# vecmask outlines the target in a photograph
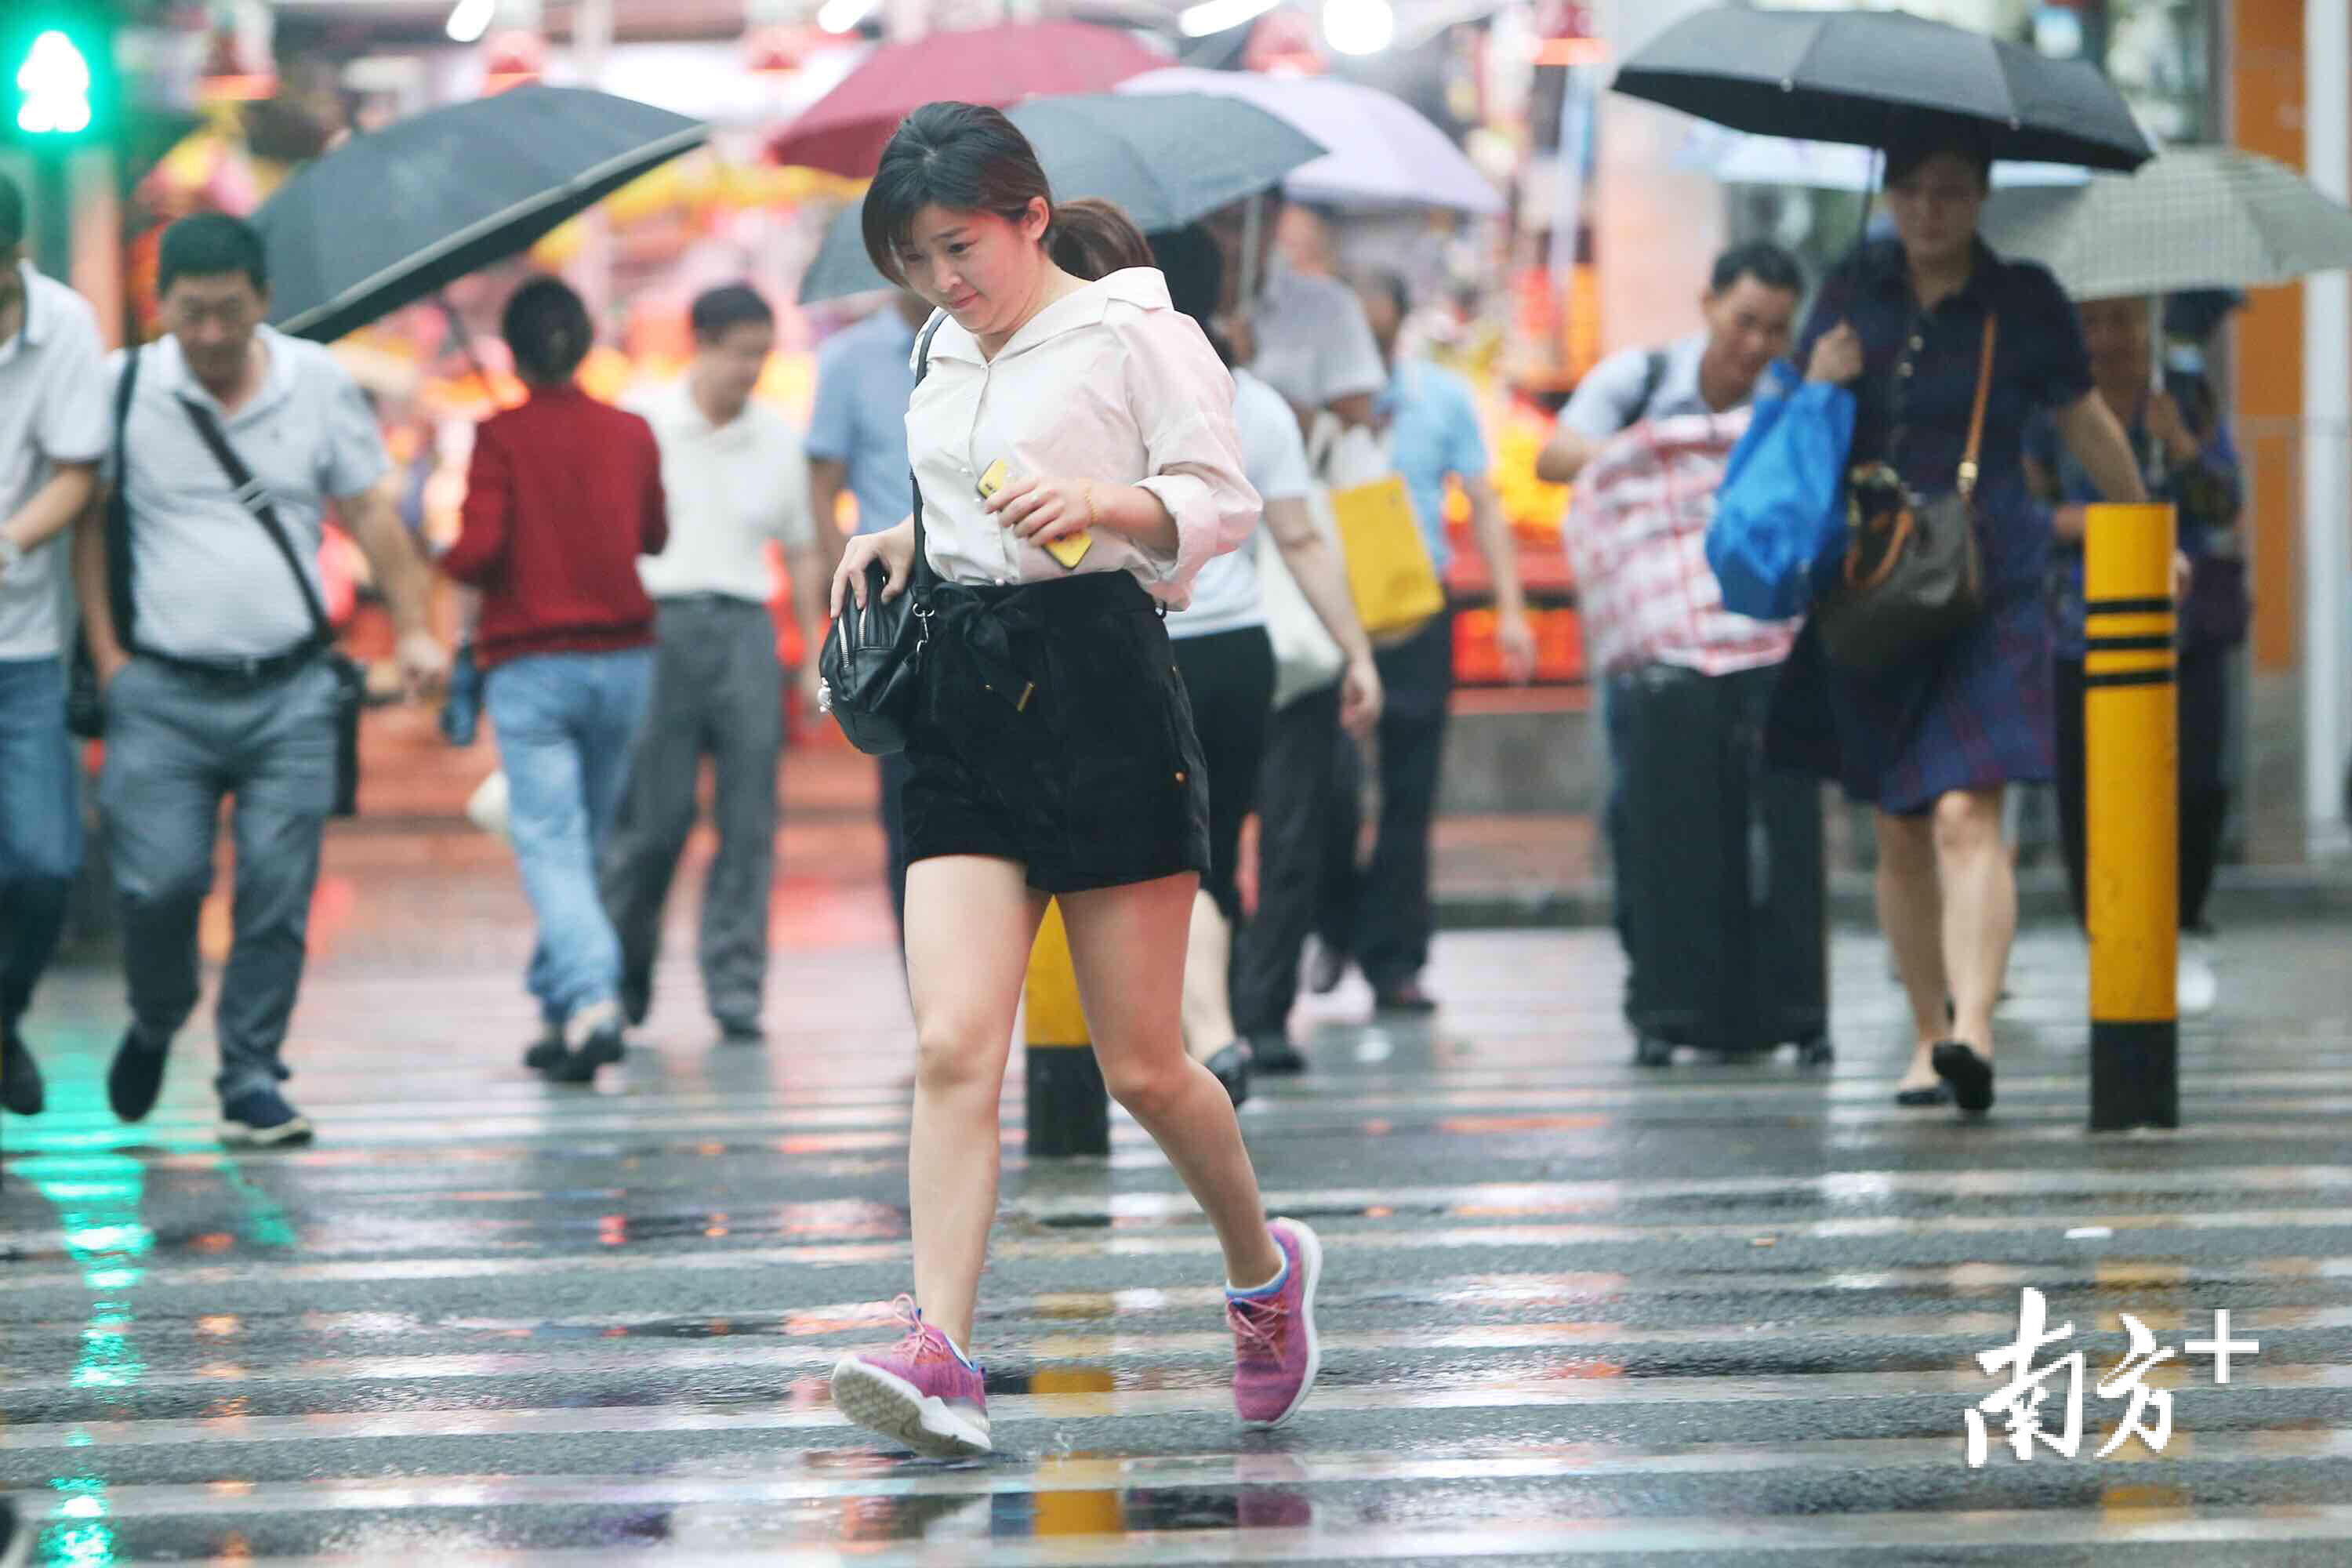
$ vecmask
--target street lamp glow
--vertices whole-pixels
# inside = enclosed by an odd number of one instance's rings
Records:
[[[1388,0],[1326,0],[1322,14],[1323,30],[1328,43],[1339,53],[1358,56],[1376,54],[1389,47],[1393,41],[1395,31],[1394,13]]]
[[[458,0],[446,21],[446,31],[448,37],[460,44],[475,44],[484,37],[495,16],[496,0]]]
[[[826,32],[838,35],[850,32],[867,17],[876,7],[877,0],[827,0],[816,15],[819,27]]]
[[[1279,0],[1204,0],[1181,11],[1178,19],[1179,31],[1186,37],[1203,37],[1240,26],[1271,10]]]
[[[24,97],[16,117],[19,129],[33,134],[77,134],[89,128],[92,116],[89,95],[93,80],[88,63],[68,37],[61,31],[50,30],[37,35],[17,72],[16,81]]]

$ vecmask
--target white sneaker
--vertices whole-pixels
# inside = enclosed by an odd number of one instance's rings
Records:
[[[2208,944],[2200,939],[2183,938],[2179,950],[2177,968],[2177,1008],[2180,1017],[2200,1017],[2210,1013],[2218,1001],[2218,980],[2211,963]]]

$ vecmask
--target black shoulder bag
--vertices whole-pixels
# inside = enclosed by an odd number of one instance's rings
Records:
[[[889,573],[878,557],[866,568],[866,603],[861,610],[853,597],[847,598],[819,653],[820,707],[834,716],[853,745],[865,753],[880,756],[903,751],[918,707],[921,658],[927,641],[933,576],[928,560],[920,486],[911,473],[914,556],[908,590],[891,602],[881,597]],[[917,383],[927,374],[930,346],[943,316],[925,329],[917,350]]]
[[[1981,441],[1994,364],[1998,318],[1988,310],[1981,331],[1979,372],[1967,440],[1954,490],[1924,499],[1913,494],[1886,463],[1856,468],[1848,479],[1849,542],[1841,580],[1812,613],[1831,659],[1864,675],[1882,672],[1950,639],[1978,618],[1983,605],[1982,567],[1974,500]]]
[[[210,451],[235,488],[236,499],[271,537],[297,583],[313,624],[313,646],[328,662],[336,680],[335,717],[337,731],[336,790],[332,815],[345,818],[357,815],[358,725],[365,690],[365,675],[358,665],[335,647],[333,632],[318,592],[302,568],[290,539],[262,488],[226,438],[209,409],[184,396],[178,399]]]
[[[115,477],[105,506],[104,521],[109,595],[115,636],[127,653],[132,647],[131,574],[131,566],[127,492],[128,477],[125,440],[127,418],[144,352],[133,345],[126,353],[123,372],[116,388],[112,444]],[[67,713],[68,732],[83,739],[98,739],[104,731],[102,693],[85,628],[77,639],[69,672]]]

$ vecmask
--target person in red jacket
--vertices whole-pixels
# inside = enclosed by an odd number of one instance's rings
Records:
[[[556,1081],[584,1083],[623,1053],[620,942],[598,897],[597,859],[614,818],[650,687],[656,611],[638,579],[637,557],[660,553],[668,537],[658,448],[646,421],[589,396],[572,380],[593,336],[582,299],[560,280],[541,277],[520,287],[504,310],[503,333],[530,397],[478,426],[459,535],[440,562],[446,573],[482,594],[474,643],[509,793],[509,835],[540,930],[526,984],[541,1006],[544,1030],[524,1062]]]

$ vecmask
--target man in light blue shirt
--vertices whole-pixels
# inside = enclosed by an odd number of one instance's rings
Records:
[[[1359,760],[1344,735],[1324,869],[1318,987],[1327,990],[1348,958],[1359,963],[1382,1012],[1426,1015],[1435,1006],[1420,982],[1433,931],[1428,853],[1454,675],[1454,621],[1449,608],[1375,653],[1387,699],[1380,719],[1378,748],[1381,805],[1373,858],[1360,870],[1355,862]],[[1446,485],[1458,481],[1470,501],[1474,534],[1492,574],[1502,665],[1514,684],[1532,678],[1536,651],[1510,535],[1490,479],[1488,457],[1469,386],[1453,372],[1422,361],[1398,359],[1396,341],[1411,304],[1402,278],[1384,272],[1367,278],[1359,291],[1390,378],[1374,403],[1375,423],[1386,438],[1393,466],[1411,493],[1417,521],[1441,579],[1454,554],[1445,528]]]
[[[875,532],[896,526],[912,510],[912,486],[904,421],[916,378],[911,361],[917,331],[929,317],[930,308],[911,292],[901,292],[894,302],[831,338],[819,350],[817,386],[811,422],[803,444],[808,462],[811,515],[815,521],[821,562],[829,581],[846,542],[836,523],[838,500],[845,487],[856,502],[857,533]],[[880,815],[888,847],[887,884],[903,936],[906,855],[899,801],[908,765],[901,754],[880,758]]]

